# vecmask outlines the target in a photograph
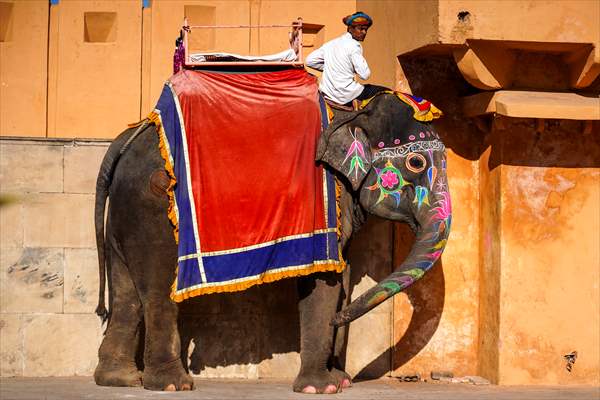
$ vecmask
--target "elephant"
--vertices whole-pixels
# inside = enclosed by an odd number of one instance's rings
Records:
[[[341,272],[322,272],[298,278],[300,329],[300,370],[293,384],[293,391],[307,393],[335,393],[352,384],[351,378],[337,362],[341,347],[338,332],[351,322],[422,277],[442,254],[449,235],[452,215],[446,170],[445,147],[432,125],[432,117],[416,119],[424,111],[406,101],[407,95],[394,92],[382,92],[363,104],[358,111],[337,111],[334,119],[320,135],[315,159],[334,173],[341,189],[339,201],[341,210],[340,245],[344,249],[352,235],[364,221],[366,213],[405,223],[415,232],[416,240],[407,258],[387,277],[342,310],[343,281]],[[192,390],[193,382],[181,360],[177,320],[179,307],[168,297],[178,251],[166,213],[168,205],[166,193],[169,182],[159,150],[156,126],[146,121],[143,125],[126,130],[112,142],[102,162],[97,181],[95,208],[96,235],[100,267],[100,296],[97,314],[109,321],[99,351],[99,362],[93,375],[97,384],[108,386],[142,386],[151,390]],[[144,336],[143,372],[138,371],[135,360],[137,344]],[[105,307],[104,288],[106,277],[109,284],[109,313]],[[106,200],[110,198],[105,224]]]

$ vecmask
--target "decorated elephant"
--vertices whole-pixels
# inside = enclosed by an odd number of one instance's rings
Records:
[[[318,141],[316,160],[334,173],[338,184],[339,220],[338,238],[340,248],[344,248],[352,234],[364,220],[364,211],[388,219],[407,223],[416,234],[416,241],[405,261],[390,275],[344,309],[340,309],[342,292],[341,273],[333,271],[298,277],[301,350],[301,368],[292,386],[294,391],[308,393],[335,393],[351,385],[351,377],[336,364],[334,338],[339,327],[357,318],[422,277],[442,254],[450,231],[451,207],[446,172],[445,148],[430,122],[441,114],[433,105],[421,99],[400,93],[384,92],[363,103],[358,111],[338,112]],[[142,125],[128,129],[113,141],[102,163],[97,182],[95,222],[101,273],[100,303],[97,312],[110,320],[99,352],[99,362],[94,375],[96,384],[110,386],[142,386],[152,390],[190,390],[194,385],[182,362],[177,320],[179,307],[169,297],[177,256],[177,248],[166,213],[169,203],[166,194],[170,185],[169,175],[165,171],[165,162],[159,151],[159,134],[156,123],[146,121]],[[144,370],[138,372],[135,359],[143,325],[145,327]],[[110,314],[104,307],[105,259],[108,272]],[[106,199],[110,198],[105,233],[104,220]]]

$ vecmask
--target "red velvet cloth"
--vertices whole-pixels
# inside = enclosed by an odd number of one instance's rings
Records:
[[[221,251],[255,245],[295,235],[309,233],[326,228],[323,194],[323,170],[315,166],[314,157],[321,126],[316,78],[303,71],[294,69],[274,72],[256,73],[224,73],[184,70],[172,77],[170,81],[180,103],[185,124],[194,201],[202,252]]]

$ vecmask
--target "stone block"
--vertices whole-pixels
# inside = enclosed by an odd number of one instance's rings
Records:
[[[94,196],[79,194],[36,194],[24,206],[24,245],[30,247],[60,247],[83,248],[95,248],[94,217]]]
[[[352,322],[349,327],[347,353],[346,351],[346,370],[352,377],[371,378],[385,376],[389,374],[391,363],[391,353],[390,349],[391,341],[391,318],[389,313],[377,313],[371,312]],[[368,336],[364,336],[365,332]]]
[[[259,378],[295,379],[300,369],[300,354],[297,352],[288,352],[290,353],[277,354],[273,354],[271,358],[261,361],[258,365],[258,372]]]
[[[16,141],[0,141],[0,180],[2,184],[1,191],[7,193],[40,192],[63,192],[63,145],[52,145],[41,142],[30,142],[20,143]]]
[[[300,368],[300,329],[299,318],[297,307],[293,307],[286,313],[282,313],[266,314],[262,315],[262,327],[260,337],[260,362],[258,365],[258,373],[260,378],[295,378]],[[289,291],[286,292],[290,297],[295,298]]]
[[[10,247],[19,248],[23,246],[23,207],[19,199],[15,198],[12,203],[5,205],[0,208],[0,248]]]
[[[96,249],[65,249],[64,296],[64,313],[93,313],[97,305],[99,282],[98,262]]]
[[[64,152],[64,193],[80,193],[91,194],[95,193],[96,180],[100,165],[108,147],[108,143],[96,143],[87,145],[65,147]]]
[[[69,376],[78,375],[87,376],[92,375],[98,361],[97,353],[102,337],[102,329],[99,319],[93,314],[39,314],[25,317],[24,329],[24,375],[32,377],[53,376]]]
[[[22,326],[21,322],[22,318],[20,314],[0,314],[0,376],[4,377],[19,376],[23,376],[23,343]]]
[[[14,249],[6,248],[0,253],[0,286],[1,290],[0,297],[0,309],[4,312],[14,313],[33,312],[63,312],[63,286],[64,258],[63,249],[35,248]]]

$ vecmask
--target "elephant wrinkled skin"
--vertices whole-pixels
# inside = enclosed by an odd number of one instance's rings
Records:
[[[391,93],[379,94],[361,111],[339,114],[321,136],[316,158],[334,170],[343,190],[340,198],[341,218],[341,247],[345,246],[352,233],[362,222],[362,210],[391,220],[406,222],[416,234],[416,240],[408,257],[393,273],[342,310],[338,309],[343,295],[341,273],[320,273],[298,278],[301,347],[301,367],[293,386],[294,391],[309,393],[334,393],[351,384],[351,379],[337,363],[340,347],[333,342],[336,330],[370,310],[419,279],[442,254],[450,230],[451,208],[447,182],[445,148],[429,122],[421,122],[413,118],[414,110]],[[99,351],[99,362],[94,375],[97,384],[112,386],[142,386],[152,390],[191,390],[193,383],[180,358],[180,339],[177,327],[178,307],[169,297],[177,255],[177,248],[167,216],[168,199],[165,191],[168,184],[163,174],[164,164],[158,150],[158,138],[155,125],[145,125],[125,131],[111,144],[101,166],[97,183],[95,222],[101,274],[101,292],[97,314],[109,317],[107,330]],[[143,373],[136,369],[135,352],[144,328]],[[104,307],[105,264],[109,285],[109,315]],[[105,231],[104,218],[106,198],[110,197]]]

